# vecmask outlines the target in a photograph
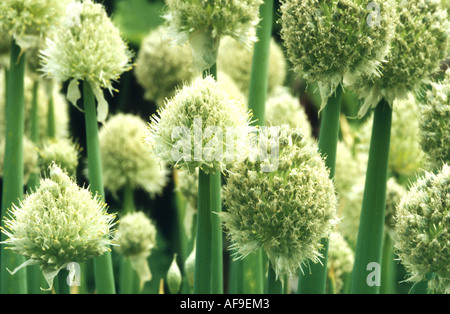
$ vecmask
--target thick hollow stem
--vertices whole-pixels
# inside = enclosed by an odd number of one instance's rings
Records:
[[[211,215],[212,217],[211,204],[211,195],[210,191],[211,185],[210,175],[206,174],[200,169],[199,172],[198,197],[197,228],[196,250],[194,280],[194,294],[209,294],[212,292],[211,287],[212,282],[211,278],[212,262],[212,241],[211,243],[212,232]]]
[[[334,179],[336,160],[337,145],[339,136],[339,128],[341,105],[342,95],[343,91],[341,86],[339,85],[334,94],[329,98],[328,102],[322,112],[322,118],[318,144],[319,150],[325,161],[326,165],[329,170],[331,179]],[[298,285],[298,293],[303,294],[326,294],[327,270],[328,246],[328,238],[321,239],[322,248],[320,252],[322,255],[321,263],[311,264],[310,271],[306,271],[305,274],[300,273]]]
[[[223,243],[221,223],[218,213],[220,213],[221,209],[221,186],[222,180],[221,174],[222,173],[218,172],[210,175],[211,201],[211,205],[212,215],[211,219],[212,223],[212,294],[223,294]]]
[[[350,293],[355,294],[360,294],[379,293],[380,288],[379,284],[380,280],[379,275],[382,252],[385,215],[386,187],[387,177],[392,115],[392,110],[389,104],[383,99],[375,109],[367,170],[359,228],[355,255],[355,259],[351,282]]]
[[[97,115],[96,112],[95,97],[90,85],[88,82],[84,81],[83,83],[86,135],[89,181],[91,192],[100,196],[104,199],[104,189],[102,175],[102,169],[98,133]],[[109,251],[100,256],[95,258],[94,259],[94,269],[97,294],[115,294],[115,289],[111,255]]]
[[[10,67],[8,74],[6,88],[6,123],[4,169],[2,195],[2,227],[4,223],[4,218],[11,207],[23,198],[23,178],[24,174],[23,155],[24,115],[24,85],[25,55],[21,53],[21,49],[12,39],[10,62]],[[27,293],[26,269],[19,270],[15,275],[11,275],[6,268],[13,270],[25,261],[24,257],[15,253],[10,250],[2,250],[1,255],[1,294],[7,294],[11,293],[18,294],[22,294]],[[6,236],[2,233],[2,241],[6,240]]]

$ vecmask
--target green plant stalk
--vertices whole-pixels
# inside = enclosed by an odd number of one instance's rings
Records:
[[[135,293],[135,279],[137,275],[134,269],[132,268],[131,263],[129,258],[124,256],[120,256],[119,262],[120,274],[119,281],[120,279],[120,294],[131,294]],[[134,194],[134,190],[128,182],[123,189],[122,217],[127,214],[134,213],[136,210],[135,205]]]
[[[102,175],[102,169],[98,133],[98,128],[95,97],[94,94],[89,83],[83,80],[84,107],[85,115],[86,137],[88,169],[90,189],[93,194],[97,194],[102,197],[104,202],[104,189]],[[94,268],[96,287],[96,292],[99,294],[116,294],[115,290],[113,269],[112,265],[111,252],[109,251],[98,257],[94,258]]]
[[[51,92],[48,93],[49,97],[48,103],[47,122],[47,136],[50,138],[55,138],[56,136],[55,116],[54,103],[54,101],[53,96]]]
[[[383,248],[381,270],[381,281],[380,294],[391,294],[395,293],[395,267],[394,254],[393,250],[394,248],[393,244],[394,244],[392,239],[389,234],[385,233],[384,236]]]
[[[270,262],[269,263],[267,281],[265,293],[268,294],[283,294],[283,286],[282,282],[278,279],[277,280],[276,275]]]
[[[341,105],[343,91],[340,84],[333,95],[329,98],[327,103],[322,112],[322,118],[319,136],[318,147],[321,154],[325,160],[325,163],[330,173],[330,178],[334,179],[336,163],[337,145],[339,137],[339,128]],[[321,239],[322,248],[320,251],[323,257],[321,263],[311,264],[310,267],[310,272],[300,273],[299,275],[298,288],[298,293],[303,294],[326,294],[327,270],[328,249],[329,243],[328,238]]]
[[[195,260],[194,283],[193,294],[209,294],[213,291],[211,289],[212,283],[212,243],[211,239],[212,235],[212,223],[211,194],[211,176],[205,173],[200,168],[199,172],[198,193],[197,231],[196,234],[196,251]]]
[[[196,254],[199,254],[198,250],[199,245],[203,246],[204,245],[210,247],[210,257],[211,261],[207,268],[210,272],[210,287],[208,293],[205,288],[204,293],[223,294],[223,250],[222,231],[220,219],[218,215],[221,211],[221,173],[219,172],[212,174],[203,174],[209,178],[202,181],[199,179],[199,194],[198,203],[199,209],[197,219],[198,219],[197,230],[197,249]],[[205,239],[201,240],[211,242],[206,245],[206,243],[200,244],[200,238],[199,228],[206,228],[211,235],[210,239]],[[217,81],[217,64],[214,64],[211,68],[204,71],[203,73],[203,77],[210,75]],[[200,189],[208,190],[208,200],[200,197]],[[209,209],[203,211],[204,215],[208,215],[210,217],[200,217],[200,206],[203,207],[208,205]],[[208,219],[210,226],[199,226],[201,221],[206,224]],[[196,293],[196,284],[194,279],[194,293]],[[209,187],[203,187],[201,184],[209,184]],[[198,268],[196,264],[196,274]]]
[[[4,218],[7,214],[7,210],[23,198],[23,176],[24,172],[23,159],[24,114],[24,85],[25,63],[25,55],[21,53],[21,49],[13,39],[11,43],[10,66],[7,79],[6,88],[6,121],[4,171],[2,193],[1,223],[4,228]],[[10,274],[7,269],[13,270],[25,261],[24,257],[16,254],[10,250],[2,250],[1,255],[1,294],[27,294],[27,269],[22,269],[14,275]],[[6,236],[2,233],[1,237],[3,242],[6,240]]]
[[[39,81],[35,80],[33,84],[32,95],[32,104],[30,118],[31,122],[30,139],[38,148],[40,140],[39,131],[38,103],[38,97]],[[40,288],[44,286],[45,280],[40,269],[38,265],[33,265],[28,267],[27,279],[28,291],[29,294],[42,294],[43,292]],[[35,172],[30,175],[27,184],[27,189],[28,193],[33,193],[35,189],[39,187],[39,172]]]
[[[370,273],[367,269],[369,263],[381,263],[385,214],[386,190],[388,171],[388,163],[392,116],[392,107],[384,99],[376,106],[374,117],[366,177],[357,242],[355,254],[355,259],[351,282],[350,294],[378,294],[381,288],[377,285],[369,286],[367,282],[367,277]]]
[[[273,12],[273,0],[265,0],[260,7],[260,14],[261,20],[258,26],[256,35],[258,39],[254,46],[250,80],[248,100],[248,107],[252,112],[254,121],[253,125],[264,126],[265,122],[265,105],[267,96],[268,84],[268,76],[270,43],[272,36]],[[260,294],[264,293],[264,273],[263,252],[260,248],[256,254],[248,255],[243,261],[243,293],[250,294]]]
[[[221,193],[222,177],[220,172],[210,175],[211,202],[212,214],[211,221],[212,219],[212,285],[211,289],[212,294],[223,294],[223,241],[221,223],[218,213],[220,213],[221,209]]]
[[[243,265],[242,260],[234,260],[230,255],[229,261],[230,269],[229,282],[229,286],[228,293],[231,294],[242,294],[243,282]]]

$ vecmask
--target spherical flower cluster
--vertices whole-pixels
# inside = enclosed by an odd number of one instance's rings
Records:
[[[41,146],[39,150],[41,173],[45,173],[53,163],[57,164],[60,168],[70,176],[75,177],[79,161],[79,157],[80,147],[69,138],[61,138],[57,139],[50,139],[44,142]]]
[[[420,145],[425,153],[430,164],[431,168],[440,168],[444,162],[450,164],[450,129],[448,125],[450,118],[450,70],[447,70],[444,80],[439,83],[433,83],[431,90],[427,91],[425,103],[420,105]]]
[[[166,19],[168,28],[171,35],[177,42],[181,43],[190,42],[194,56],[194,62],[197,67],[201,69],[205,69],[211,66],[216,62],[217,56],[217,52],[221,37],[226,36],[230,36],[240,41],[245,44],[249,44],[256,41],[255,28],[259,21],[259,7],[262,3],[262,0],[214,0],[202,1],[166,0],[167,7],[167,11],[164,17]]]
[[[337,202],[333,183],[316,146],[304,136],[301,130],[292,128],[285,124],[280,127],[278,140],[279,146],[278,169],[269,173],[261,171],[264,164],[272,161],[244,159],[229,175],[223,194],[224,204],[228,210],[221,213],[221,217],[227,234],[238,257],[244,257],[260,248],[265,250],[277,276],[285,274],[296,275],[302,264],[306,264],[310,261],[316,263],[320,261],[321,238],[328,237],[338,221],[336,212]]]
[[[276,88],[273,94],[269,96],[266,102],[265,115],[265,126],[280,126],[283,124],[287,124],[294,128],[301,128],[305,136],[312,137],[312,128],[307,115],[298,98],[294,97],[285,87],[279,87]]]
[[[423,83],[429,82],[430,76],[438,70],[441,62],[446,58],[449,44],[450,24],[446,11],[442,9],[439,1],[431,0],[397,0],[397,10],[399,17],[399,22],[395,23],[396,27],[391,50],[387,58],[387,62],[383,64],[381,71],[383,75],[378,77],[365,77],[353,82],[351,87],[360,98],[364,99],[364,103],[359,112],[360,116],[364,115],[368,109],[377,105],[383,98],[392,105],[394,100],[407,97],[409,92],[417,92]]]
[[[151,280],[152,276],[148,264],[147,259],[150,255],[151,251],[156,245],[156,228],[152,221],[142,212],[135,212],[133,213],[129,213],[122,217],[118,226],[117,237],[118,245],[116,248],[117,252],[122,255],[129,258],[132,266],[136,271],[140,277],[141,289],[145,282]]]
[[[14,272],[25,266],[35,264],[39,265],[51,289],[53,280],[60,270],[72,262],[79,263],[102,254],[110,250],[109,246],[112,242],[113,229],[115,216],[107,213],[106,206],[98,196],[93,197],[90,191],[79,187],[60,168],[53,164],[50,169],[50,178],[40,180],[40,185],[34,193],[27,195],[23,201],[9,211],[9,218],[5,219],[6,230],[2,230],[8,238],[4,243],[16,253],[25,256],[28,260],[17,268]]]
[[[152,197],[160,194],[168,181],[168,172],[164,164],[156,159],[144,141],[144,138],[147,131],[147,124],[138,116],[130,114],[119,113],[108,120],[99,131],[99,140],[104,182],[105,188],[114,194],[128,185],[133,189],[140,188],[147,192]]]
[[[66,7],[71,0],[2,0],[0,4],[0,33],[5,33],[11,35],[22,49],[26,49],[34,45],[36,41],[52,28],[57,26],[65,12]]]
[[[395,23],[395,0],[375,1],[379,8],[379,12],[375,12],[365,1],[349,0],[328,1],[310,0],[283,0],[281,7],[281,35],[295,73],[310,83],[317,83],[320,89],[322,98],[322,107],[326,104],[326,100],[335,90],[344,78],[353,80],[361,74],[366,73],[371,76],[377,75],[381,63],[388,53]]]
[[[424,165],[425,157],[419,143],[420,138],[419,129],[420,119],[419,106],[414,96],[410,93],[406,99],[399,100],[395,100],[393,104],[393,110],[390,142],[389,157],[389,170],[397,176],[412,177],[421,172]],[[357,154],[369,153],[370,138],[372,130],[373,120],[374,119],[370,118],[362,125],[357,134],[356,145]]]
[[[95,3],[90,0],[85,0],[81,2],[74,2],[69,4],[63,23],[47,39],[41,54],[42,60],[42,70],[47,76],[55,78],[62,82],[71,80],[68,89],[68,99],[75,105],[81,95],[78,89],[78,81],[83,80],[90,83],[98,102],[98,119],[103,122],[107,118],[108,106],[104,98],[101,88],[107,88],[111,93],[113,89],[112,82],[117,81],[123,72],[131,69],[131,59],[132,55],[127,46],[122,39],[118,29],[113,24],[107,15],[103,5]]]
[[[252,49],[248,49],[245,45],[231,37],[226,37],[221,42],[217,62],[218,69],[228,74],[236,83],[244,95],[248,96],[249,92],[250,80],[253,57],[253,44]],[[274,39],[271,39],[269,49],[268,85],[268,94],[272,93],[277,87],[283,85],[287,74],[287,66],[285,57],[281,47]]]
[[[450,167],[445,163],[437,174],[427,173],[411,186],[408,192],[402,199],[397,209],[395,231],[397,236],[395,246],[399,258],[410,276],[407,280],[413,282],[418,282],[424,279],[427,274],[434,273],[434,278],[429,281],[428,286],[434,291],[446,293],[450,293],[450,252],[450,229]]]
[[[328,276],[334,279],[335,293],[342,293],[342,289],[344,284],[344,280],[346,275],[352,272],[353,268],[354,260],[354,253],[347,242],[340,233],[336,232],[332,232],[330,235],[328,253],[327,267],[328,269]]]
[[[23,181],[26,185],[30,176],[30,175],[39,171],[38,162],[38,148],[28,137],[24,136],[23,139],[23,162],[24,172]],[[3,177],[4,173],[5,146],[6,144],[5,140],[4,135],[0,135],[3,137],[0,140],[0,177]]]
[[[181,90],[160,109],[157,115],[152,116],[147,140],[156,156],[160,158],[176,168],[185,169],[192,173],[198,168],[202,169],[205,173],[223,172],[234,165],[236,160],[248,146],[250,113],[241,98],[234,98],[222,91],[212,77],[198,78]]]
[[[144,96],[147,100],[154,100],[157,106],[163,105],[165,99],[172,97],[175,93],[177,87],[182,87],[184,83],[189,83],[195,75],[192,66],[192,53],[188,45],[178,46],[173,44],[167,36],[166,28],[160,26],[152,31],[143,39],[136,61],[135,74],[138,82],[143,88],[145,93]]]

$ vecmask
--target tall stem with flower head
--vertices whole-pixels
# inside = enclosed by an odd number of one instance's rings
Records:
[[[95,102],[95,97],[89,82],[83,81],[84,103],[87,146],[88,164],[88,168],[90,187],[91,191],[94,195],[97,194],[104,200],[104,191],[102,175],[102,169],[98,135],[98,126]],[[110,252],[106,252],[104,255],[94,258],[94,267],[97,293],[105,294],[106,293],[111,294],[115,293],[115,287],[111,256]]]
[[[341,103],[343,90],[340,84],[334,95],[330,97],[327,104],[322,112],[322,118],[318,144],[321,153],[329,170],[331,180],[334,178],[336,163],[336,156],[338,140]],[[324,238],[321,242],[322,246],[321,253],[323,257],[321,263],[311,264],[309,272],[299,275],[298,289],[298,293],[320,293],[324,294],[326,290],[327,272],[328,238]]]
[[[25,55],[21,53],[21,49],[13,38],[11,46],[10,65],[7,78],[6,89],[6,122],[4,171],[2,197],[2,225],[7,212],[16,203],[23,198],[23,191],[24,187],[23,180],[24,167],[23,162],[24,109],[24,84],[25,62]],[[9,251],[3,251],[1,255],[1,291],[3,294],[16,293],[20,294],[27,293],[26,271],[13,276],[8,271],[8,269],[12,270],[24,262],[24,258]],[[6,240],[3,234],[2,235],[2,241]]]

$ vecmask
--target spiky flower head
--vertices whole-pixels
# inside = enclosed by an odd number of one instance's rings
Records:
[[[165,17],[170,34],[179,43],[190,42],[193,52],[195,65],[202,70],[210,67],[216,62],[218,49],[221,37],[230,36],[245,44],[249,45],[256,40],[256,33],[255,28],[259,21],[259,7],[263,2],[260,0],[166,0],[167,10]]]
[[[2,0],[0,4],[0,33],[10,34],[23,50],[32,46],[52,28],[58,26],[68,4],[71,0]]]
[[[35,173],[39,171],[38,162],[38,148],[28,137],[24,136],[23,139],[23,166],[24,170],[23,179],[24,184],[27,184],[31,174]],[[4,173],[5,146],[6,145],[5,136],[1,134],[2,138],[0,140],[0,177],[3,177]]]
[[[278,140],[279,152],[277,171],[263,172],[262,167],[268,160],[254,160],[247,158],[237,166],[229,176],[223,192],[223,199],[228,211],[222,213],[221,217],[227,234],[238,257],[244,257],[260,248],[265,250],[277,276],[285,274],[293,275],[298,273],[299,268],[310,261],[316,263],[320,261],[321,255],[319,251],[321,247],[320,240],[329,235],[337,222],[337,216],[336,212],[337,202],[333,184],[323,160],[318,152],[316,145],[304,136],[302,130],[292,128],[285,124],[279,128]]]
[[[304,109],[300,103],[299,98],[293,96],[286,87],[279,86],[274,90],[273,94],[269,96],[266,102],[265,115],[266,125],[280,126],[283,124],[287,124],[294,128],[301,128],[305,136],[309,136],[312,137],[312,127]]]
[[[47,39],[41,54],[42,60],[42,71],[48,76],[63,82],[70,80],[67,97],[74,105],[81,96],[78,87],[78,81],[83,80],[90,84],[98,102],[98,120],[104,123],[108,110],[108,106],[104,98],[102,88],[107,88],[111,93],[114,89],[112,83],[117,81],[122,73],[131,69],[131,60],[132,54],[122,39],[119,30],[113,24],[107,14],[103,5],[87,0],[76,1],[69,4],[62,25],[56,29]]]
[[[140,279],[141,289],[145,282],[151,280],[152,276],[147,260],[151,253],[151,251],[156,245],[156,235],[157,231],[153,222],[142,212],[135,212],[133,213],[129,213],[122,217],[118,226],[117,237],[118,245],[116,248],[117,252],[122,255],[129,258],[132,266],[138,274]]]
[[[13,273],[28,265],[39,265],[51,290],[54,277],[71,262],[79,263],[101,255],[110,250],[109,246],[112,242],[115,215],[107,213],[106,205],[99,196],[93,197],[89,190],[80,187],[65,173],[53,163],[50,169],[50,177],[40,181],[40,185],[35,192],[27,195],[23,201],[9,211],[9,217],[5,218],[6,229],[1,231],[9,238],[3,243],[16,253],[24,256],[28,260],[13,271]]]
[[[331,278],[334,283],[335,293],[342,293],[342,289],[344,285],[345,276],[352,272],[353,268],[354,260],[354,253],[347,242],[339,232],[332,232],[330,235],[328,253],[327,265],[328,273],[328,277]]]
[[[79,154],[81,150],[78,144],[72,140],[68,138],[62,138],[56,139],[47,139],[41,146],[39,150],[41,173],[45,173],[50,167],[52,163],[56,163],[60,168],[70,176],[74,178],[75,177],[79,161]]]
[[[440,62],[444,60],[448,52],[450,25],[446,11],[441,8],[440,1],[434,0],[396,0],[399,19],[395,31],[391,50],[387,57],[387,62],[383,64],[381,71],[383,75],[378,77],[370,77],[364,76],[360,79],[352,82],[351,87],[364,101],[358,116],[363,116],[369,108],[373,108],[384,98],[389,104],[393,105],[394,100],[408,97],[408,93],[419,91],[422,84],[430,82],[430,76],[439,69]]]
[[[223,92],[213,78],[209,76],[205,78],[197,78],[191,84],[184,87],[158,111],[158,114],[152,116],[147,139],[155,155],[174,167],[187,170],[193,173],[197,167],[201,169],[206,173],[223,172],[228,168],[232,167],[248,145],[248,141],[250,114],[245,104],[241,98],[235,98]]]
[[[450,120],[450,70],[447,70],[444,80],[438,83],[433,83],[431,88],[426,95],[426,101],[420,107],[420,145],[425,153],[431,168],[440,168],[443,163],[450,164],[450,129],[448,124]]]
[[[114,194],[128,185],[133,189],[140,188],[147,192],[152,197],[160,194],[168,181],[168,172],[164,163],[158,160],[150,150],[144,139],[147,129],[147,124],[138,115],[119,113],[108,119],[99,132],[99,140],[104,182],[105,188]]]
[[[421,173],[425,160],[425,156],[419,144],[420,139],[419,128],[420,121],[419,106],[413,94],[409,93],[407,99],[398,99],[394,100],[390,141],[389,158],[389,169],[395,176],[413,177],[417,174]],[[357,134],[356,145],[357,154],[367,154],[369,150],[370,141],[373,123],[373,118],[371,116],[361,127]]]
[[[368,5],[368,1],[354,0],[283,0],[281,7],[281,35],[295,73],[310,83],[317,83],[321,91],[323,109],[328,98],[345,77],[353,78],[365,73],[371,76],[377,75],[381,63],[389,50],[395,20],[394,0],[375,1],[377,10]]]
[[[418,179],[410,188],[408,192],[402,199],[397,209],[395,226],[396,236],[395,246],[399,258],[409,274],[408,281],[418,282],[424,279],[427,274],[434,273],[435,277],[428,282],[429,288],[437,292],[450,293],[450,251],[450,176],[450,167],[445,163],[437,174],[427,172],[424,176]]]
[[[157,106],[163,105],[165,99],[173,96],[178,88],[191,81],[195,74],[192,64],[192,52],[187,44],[180,46],[174,45],[168,37],[165,27],[160,26],[149,33],[143,40],[138,53],[134,72],[138,82],[144,89],[144,97],[148,100],[154,100]]]
[[[248,96],[249,92],[251,69],[252,68],[253,52],[254,45],[252,45],[250,49],[240,42],[230,37],[225,37],[221,42],[218,55],[217,64],[218,69],[228,74],[235,82],[245,96]],[[268,94],[272,93],[278,86],[282,86],[286,78],[287,72],[287,64],[284,54],[280,45],[272,38],[270,42],[269,51],[268,76]]]

